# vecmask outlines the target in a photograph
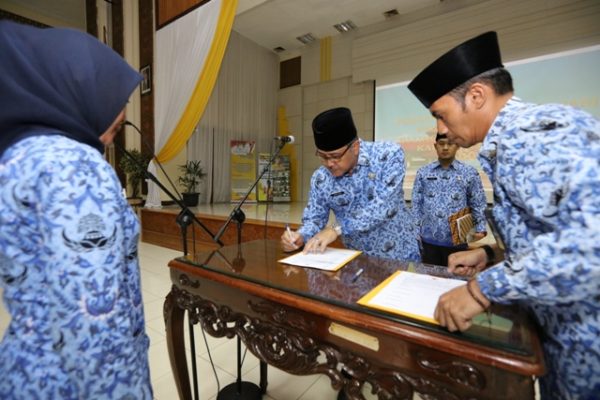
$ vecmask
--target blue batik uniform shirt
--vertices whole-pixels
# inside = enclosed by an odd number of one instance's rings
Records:
[[[400,145],[389,142],[369,142],[361,141],[357,164],[351,173],[336,178],[323,166],[316,170],[311,179],[309,199],[302,220],[303,224],[299,231],[305,242],[325,227],[331,210],[335,215],[337,222],[342,227],[342,239],[345,247],[360,250],[369,255],[401,260],[420,260],[416,229],[412,216],[406,208],[402,186],[405,174],[404,153]]]
[[[484,213],[486,205],[486,200],[480,177],[475,168],[455,159],[445,170],[438,161],[429,164],[420,168],[417,172],[412,194],[412,208],[417,224],[420,228],[421,240],[434,245],[453,247],[452,237],[448,217],[466,207],[471,207],[474,227],[476,232],[486,232],[486,225]]]
[[[113,169],[94,148],[62,136],[32,136],[11,146],[0,158],[0,281],[4,303],[12,319],[0,344],[0,399],[152,399],[148,359],[149,339],[145,332],[137,250],[139,235],[139,221],[122,194],[122,187]]]
[[[548,373],[541,380],[542,398],[579,399],[599,398],[600,389],[600,122],[585,112],[562,105],[533,105],[513,97],[499,113],[484,141],[478,158],[493,184],[495,198],[493,215],[506,247],[506,260],[480,273],[477,280],[483,294],[493,302],[504,303],[520,301],[532,308],[541,326]]]

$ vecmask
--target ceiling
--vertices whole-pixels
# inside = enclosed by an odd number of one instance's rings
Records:
[[[384,12],[395,9],[398,13],[397,19],[403,15],[435,6],[444,1],[448,2],[452,0],[239,0],[233,28],[239,33],[265,48],[271,50],[280,47],[286,49],[280,53],[280,57],[297,54],[304,45],[295,38],[310,32],[317,40],[326,37],[340,34],[332,25],[350,20],[360,29],[385,22]],[[53,20],[66,22],[70,25],[85,29],[85,0],[0,0],[0,7],[9,10],[29,9],[47,17],[52,25]]]
[[[19,15],[23,15],[27,16],[31,14],[42,17],[35,19],[39,22],[54,26],[69,26],[85,30],[86,26],[85,1],[81,0],[0,0],[0,8]]]
[[[356,25],[358,29],[386,21],[384,12],[395,9],[402,15],[439,4],[442,0],[238,0],[238,8],[233,28],[237,32],[266,48],[272,50],[277,47],[282,47],[286,50],[282,54],[296,52],[304,45],[295,38],[310,32],[316,39],[339,34],[333,25],[350,20]]]

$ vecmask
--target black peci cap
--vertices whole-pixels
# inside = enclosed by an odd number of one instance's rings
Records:
[[[332,151],[340,148],[348,144],[352,141],[357,138],[357,131],[352,118],[351,111],[347,108],[341,107],[328,110],[321,113],[313,119],[312,126],[315,144],[318,149],[324,151]]]
[[[438,99],[465,82],[475,76],[492,69],[503,67],[496,32],[490,31],[469,40],[457,46],[440,57],[427,67],[412,80],[408,86],[409,90],[428,108]]]

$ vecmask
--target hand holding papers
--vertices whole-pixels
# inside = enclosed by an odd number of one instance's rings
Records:
[[[466,281],[457,279],[445,278],[403,271],[397,271],[366,295],[358,300],[359,304],[439,325],[433,316],[440,296],[454,288],[466,285]],[[483,327],[492,328],[498,331],[509,332],[512,327],[512,322],[497,315],[492,315],[490,320],[482,314],[473,318],[472,323]]]
[[[300,252],[286,258],[279,260],[279,262],[299,266],[319,269],[329,271],[336,271],[362,253],[359,251],[346,249],[328,248],[322,253],[304,253]]]
[[[462,280],[443,278],[433,276],[402,271],[398,271],[387,279],[358,301],[359,304],[410,317],[432,323],[437,324],[433,316],[440,295],[454,288],[465,284],[466,282]]]

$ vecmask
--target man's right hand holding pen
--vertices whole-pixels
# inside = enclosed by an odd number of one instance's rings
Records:
[[[308,240],[305,245],[304,238],[299,233],[291,231],[288,224],[286,225],[286,229],[281,237],[281,243],[284,251],[289,252],[300,249],[304,244],[303,253],[320,253],[324,252],[328,245],[337,239],[338,234],[331,227],[327,227]]]
[[[288,224],[286,224],[286,228],[281,237],[281,241],[282,247],[285,252],[289,252],[294,251],[299,249],[303,246],[304,242],[303,236],[296,232],[291,230]]]

